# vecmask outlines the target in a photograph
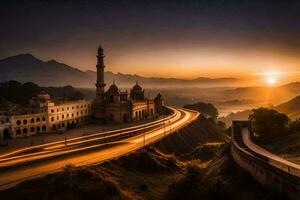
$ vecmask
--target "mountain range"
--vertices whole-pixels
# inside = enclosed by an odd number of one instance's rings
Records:
[[[58,86],[71,85],[75,87],[89,88],[94,86],[96,79],[96,71],[82,71],[78,69],[56,61],[55,60],[43,61],[30,54],[21,54],[14,56],[5,58],[0,60],[0,82],[11,80],[15,80],[21,82],[33,82],[42,86]],[[117,73],[106,71],[105,74],[105,81],[109,84],[114,81],[123,87],[132,86],[137,80],[145,87],[167,87],[174,86],[172,87],[185,86],[207,86],[211,85],[218,86],[230,85],[238,81],[238,79],[232,78],[216,78],[214,79],[205,77],[201,77],[189,80],[172,78],[146,77],[136,75]]]

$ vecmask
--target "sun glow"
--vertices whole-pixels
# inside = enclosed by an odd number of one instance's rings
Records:
[[[269,85],[273,85],[276,84],[277,80],[276,77],[269,76],[271,77],[267,77],[266,81]]]

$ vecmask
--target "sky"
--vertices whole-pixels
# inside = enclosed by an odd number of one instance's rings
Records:
[[[88,1],[16,1],[0,0],[0,58],[25,53],[30,53],[39,58],[45,60],[53,59],[83,70],[95,70],[97,47],[101,44],[105,50],[105,64],[108,71],[151,76],[183,78],[189,79],[202,76],[213,77],[261,77],[273,76],[291,81],[299,80],[300,74],[300,1],[227,0],[191,1]]]

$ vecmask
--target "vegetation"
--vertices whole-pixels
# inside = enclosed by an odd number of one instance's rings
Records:
[[[260,109],[252,109],[253,113],[249,117],[250,122],[251,120],[252,127],[254,131],[261,140],[265,142],[268,142],[277,137],[286,133],[286,129],[289,119],[286,114],[280,113],[274,110],[270,109],[262,108],[258,108]]]
[[[62,172],[51,174],[47,176],[24,182],[13,188],[0,192],[1,199],[37,199],[41,200],[50,199],[145,199],[170,199],[174,200],[185,199],[235,200],[242,199],[252,200],[261,199],[267,200],[288,199],[260,185],[247,173],[235,164],[230,154],[228,144],[224,143],[225,140],[217,136],[225,133],[220,132],[219,127],[205,118],[200,116],[199,122],[195,122],[187,127],[179,134],[172,134],[146,149],[143,149],[117,159],[105,162],[96,166],[82,167],[77,168],[70,165],[66,166]],[[191,148],[184,148],[184,143]]]
[[[218,116],[218,111],[212,104],[208,103],[199,102],[199,103],[192,104],[188,104],[183,107],[185,108],[195,110],[201,112],[201,113],[210,117],[214,120],[216,120]]]
[[[30,82],[25,83],[23,84],[19,82],[11,80],[11,81],[4,82],[0,83],[0,104],[4,105],[10,103],[18,104],[23,105],[28,104],[29,101],[31,97],[35,96],[43,90],[47,92],[54,98],[66,98],[70,100],[78,100],[83,98],[83,96],[80,92],[75,90],[74,88],[70,86],[58,87],[41,87],[34,83]]]

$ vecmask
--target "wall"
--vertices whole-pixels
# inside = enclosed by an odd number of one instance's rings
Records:
[[[274,166],[269,164],[269,158],[261,155],[256,152],[253,152],[243,145],[243,141],[241,139],[241,128],[248,127],[248,122],[241,122],[233,121],[232,131],[231,154],[238,165],[248,172],[259,182],[263,185],[277,190],[288,195],[291,199],[299,199],[300,195],[300,177],[293,175]]]

